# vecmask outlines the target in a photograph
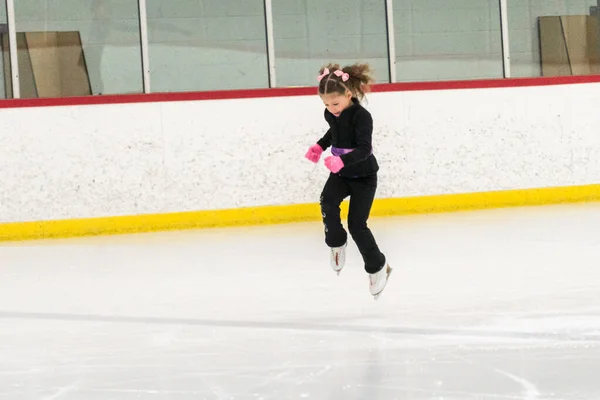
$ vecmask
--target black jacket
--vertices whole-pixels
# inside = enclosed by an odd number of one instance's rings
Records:
[[[324,113],[325,120],[329,123],[330,128],[322,138],[317,142],[324,151],[330,146],[332,146],[332,154],[339,155],[345,165],[337,174],[346,177],[363,177],[376,174],[379,168],[376,158],[372,153],[372,140],[373,122],[371,114],[362,106],[356,98],[352,99],[353,104],[342,112],[339,117],[336,117],[326,109]],[[345,149],[346,154],[341,155],[337,149]]]

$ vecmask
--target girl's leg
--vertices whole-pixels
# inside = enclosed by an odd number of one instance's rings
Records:
[[[350,202],[348,220],[348,226],[350,233],[358,248],[364,260],[364,266],[367,273],[373,274],[381,270],[384,266],[386,262],[385,256],[380,250],[371,231],[367,226],[367,222],[374,199],[377,186],[377,175],[353,180],[349,182],[350,190]]]
[[[349,195],[349,189],[344,179],[339,176],[331,173],[328,179],[321,194],[320,200],[320,204],[325,233],[325,242],[330,247],[340,247],[347,243],[347,234],[342,225],[340,215],[340,205],[344,199]]]

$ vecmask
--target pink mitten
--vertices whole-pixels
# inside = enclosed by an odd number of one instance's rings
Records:
[[[307,159],[314,163],[318,162],[323,151],[323,150],[320,145],[316,144],[313,144],[309,149],[305,156]]]
[[[340,157],[336,156],[330,156],[326,158],[325,157],[324,163],[325,161],[325,165],[331,172],[336,173],[340,171],[344,166],[343,162]]]

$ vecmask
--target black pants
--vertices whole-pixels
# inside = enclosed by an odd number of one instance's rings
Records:
[[[367,224],[377,187],[377,175],[360,178],[347,178],[331,173],[322,192],[320,202],[323,221],[325,228],[325,242],[330,247],[339,247],[347,243],[347,233],[341,223],[340,205],[345,198],[350,196],[348,220],[348,229],[364,260],[364,267],[367,273],[376,273],[385,265],[385,256],[381,252]]]

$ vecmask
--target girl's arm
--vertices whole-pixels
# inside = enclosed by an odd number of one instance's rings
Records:
[[[357,118],[355,127],[357,146],[354,150],[346,154],[341,155],[340,157],[343,162],[344,166],[346,166],[354,164],[364,160],[370,156],[372,152],[372,137],[373,123],[372,116],[367,112],[362,112]]]
[[[317,144],[324,150],[326,150],[331,144],[332,138],[331,129],[329,129],[321,139],[317,141]]]

